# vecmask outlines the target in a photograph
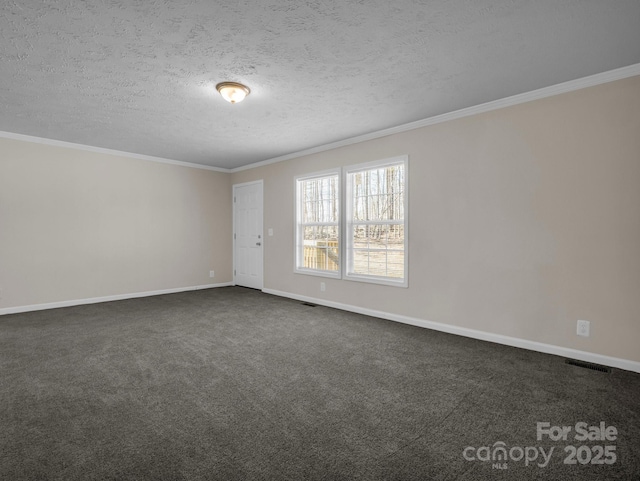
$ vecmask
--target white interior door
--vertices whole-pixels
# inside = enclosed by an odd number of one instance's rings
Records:
[[[263,180],[244,184],[233,185],[234,207],[234,284],[257,289],[263,289]]]

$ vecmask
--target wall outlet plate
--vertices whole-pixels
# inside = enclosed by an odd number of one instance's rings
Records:
[[[578,320],[577,323],[577,335],[585,337],[589,337],[590,335],[590,322],[586,320]]]
[[[326,286],[325,282],[321,282],[320,285],[320,289],[322,292],[326,291]]]
[[[209,277],[212,278],[213,278],[215,274],[214,271],[215,270],[211,270],[209,273]]]

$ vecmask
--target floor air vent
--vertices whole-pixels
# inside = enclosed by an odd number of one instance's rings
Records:
[[[310,307],[315,307],[318,305],[308,302],[302,302],[302,305]]]
[[[566,359],[565,362],[567,364],[576,366],[588,369],[607,373],[611,373],[611,368],[597,364],[578,360],[570,359]]]

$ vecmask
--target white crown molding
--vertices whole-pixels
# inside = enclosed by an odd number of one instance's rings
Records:
[[[66,148],[122,157],[180,166],[205,170],[220,172],[229,173],[229,169],[204,165],[145,155],[92,146],[38,137],[4,131],[0,131],[0,138],[3,138],[41,144],[50,146]]]
[[[355,137],[332,143],[323,145],[251,164],[229,170],[233,173],[322,152],[417,129],[428,126],[521,104],[545,98],[627,78],[640,75],[640,63],[570,81],[493,101],[458,110],[417,121]]]
[[[271,289],[263,289],[264,293],[292,299],[365,315],[447,333],[508,346],[584,361],[617,368],[640,373],[640,362],[607,356],[589,352],[517,338],[452,325],[429,321],[417,318],[350,305]]]
[[[235,173],[330,150],[413,130],[432,125],[491,111],[582,89],[635,76],[640,75],[640,63],[632,65],[520,94],[462,109],[394,127],[323,145],[246,165],[232,169],[223,168],[156,157],[55,140],[8,132],[0,131],[0,138],[4,138],[92,152],[200,169],[226,173]]]
[[[194,286],[143,292],[107,296],[101,297],[62,301],[32,305],[28,305],[5,308],[0,309],[0,316],[3,315],[20,313],[50,309],[83,305],[122,300],[183,292],[197,290],[232,286],[234,284],[230,282],[224,283]]]

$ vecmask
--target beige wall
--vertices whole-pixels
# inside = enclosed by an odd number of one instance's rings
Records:
[[[0,309],[13,307],[197,286],[232,281],[231,240],[231,188],[229,174],[14,140],[0,139],[0,287],[2,291]],[[215,278],[209,278],[209,270],[215,270]]]
[[[640,77],[627,79],[473,116],[233,174],[232,183],[265,179],[265,229],[274,228],[274,237],[265,237],[265,288],[306,296],[640,362],[640,134]],[[390,157],[409,154],[410,181],[409,228],[409,285],[407,289],[293,274],[294,175]],[[577,318],[591,321],[591,338],[582,338],[575,335]],[[327,283],[327,292],[320,292],[320,281]]]

